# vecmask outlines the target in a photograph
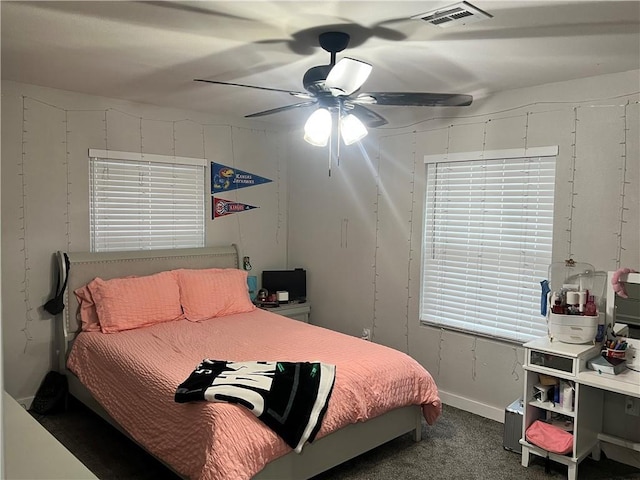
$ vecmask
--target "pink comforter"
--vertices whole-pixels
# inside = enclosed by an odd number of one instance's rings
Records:
[[[241,361],[320,361],[336,365],[336,383],[317,439],[349,424],[373,418],[393,408],[413,404],[422,405],[426,420],[431,424],[442,411],[437,388],[430,374],[409,356],[390,348],[260,310],[228,316],[196,323],[180,320],[113,334],[86,331],[77,336],[68,360],[68,366],[114,419],[140,444],[179,473],[192,479],[211,480],[251,478],[270,461],[292,451],[287,445],[249,411],[236,405],[207,402],[180,404],[173,402],[176,388],[204,358]]]

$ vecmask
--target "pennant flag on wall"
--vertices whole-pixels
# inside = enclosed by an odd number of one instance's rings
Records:
[[[227,200],[219,198],[212,197],[212,205],[213,219],[223,216],[250,210],[258,207],[237,202]]]
[[[229,191],[271,182],[272,180],[253,174],[217,163],[211,162],[211,190],[212,194],[219,192]]]

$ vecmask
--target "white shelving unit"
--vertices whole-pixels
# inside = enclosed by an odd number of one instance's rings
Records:
[[[640,352],[640,339],[626,339],[630,346],[626,364],[633,367],[618,374],[601,374],[587,368],[587,361],[600,354],[601,344],[569,344],[550,340],[546,336],[524,344],[525,352],[525,382],[523,422],[523,437],[520,441],[522,448],[522,465],[528,467],[531,454],[547,458],[568,466],[568,480],[576,480],[578,464],[589,455],[596,460],[600,459],[601,443],[610,443],[640,452],[640,442],[610,435],[603,432],[603,412],[605,391],[640,398],[640,360],[637,352]],[[573,436],[573,448],[571,454],[559,455],[548,452],[526,441],[526,430],[535,420],[543,418],[554,412],[561,413],[570,419]],[[539,383],[539,373],[574,383],[574,403],[572,412],[549,401],[542,402],[534,399],[535,385]],[[617,324],[614,330],[618,336],[628,332],[626,325]]]
[[[578,382],[578,374],[585,369],[587,360],[599,354],[600,346],[591,344],[581,345],[552,342],[546,337],[525,343],[525,381],[523,427],[523,437],[520,441],[522,448],[522,465],[528,467],[531,454],[547,458],[568,466],[568,480],[577,479],[577,468],[579,463],[590,454],[597,461],[600,457],[600,446],[598,436],[602,429],[602,415],[604,391]],[[526,430],[535,420],[547,418],[552,413],[560,413],[572,421],[573,447],[572,452],[566,455],[561,455],[549,452],[526,441]],[[542,402],[534,398],[535,385],[540,383],[539,374],[547,375],[557,379],[572,382],[574,389],[574,397],[573,408],[562,407],[551,401]]]

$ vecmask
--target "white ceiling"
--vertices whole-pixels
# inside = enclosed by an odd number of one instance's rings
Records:
[[[374,68],[362,91],[413,91],[472,94],[476,99],[498,91],[596,75],[640,69],[640,3],[636,1],[470,1],[475,6],[491,14],[493,18],[468,25],[440,28],[410,17],[457,2],[453,1],[252,1],[166,2],[85,1],[71,2],[1,1],[2,79],[134,101],[240,117],[256,112],[297,102],[295,98],[284,93],[193,82],[194,77],[291,90],[302,91],[302,75],[310,67],[329,63],[330,55],[317,45],[319,32],[342,30],[352,35],[350,46],[337,57],[348,56],[371,63]],[[308,108],[261,117],[265,121],[288,125],[309,114]],[[386,117],[395,107],[370,107]]]

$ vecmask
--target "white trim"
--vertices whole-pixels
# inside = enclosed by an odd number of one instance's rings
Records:
[[[98,158],[120,160],[146,162],[165,163],[190,165],[207,167],[207,159],[189,157],[173,156],[146,153],[93,149],[89,149],[89,158]]]
[[[16,398],[15,400],[20,406],[26,410],[30,410],[29,409],[35,398],[35,394],[30,396],[20,398]]]
[[[424,163],[452,162],[457,161],[466,161],[488,159],[501,159],[516,158],[539,157],[546,157],[558,155],[559,147],[557,146],[548,146],[510,149],[483,151],[463,152],[429,155],[424,155]]]
[[[454,394],[439,390],[439,395],[441,399],[442,403],[498,422],[504,423],[505,410],[473,400]]]

